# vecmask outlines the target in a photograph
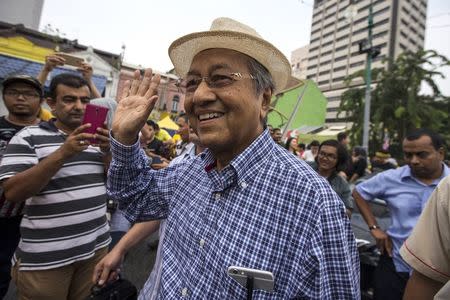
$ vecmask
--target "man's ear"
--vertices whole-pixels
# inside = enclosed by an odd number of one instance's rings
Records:
[[[56,100],[50,97],[46,97],[48,98],[45,98],[46,102],[49,106],[51,108],[52,114],[55,110],[56,106]]]
[[[262,96],[261,115],[261,119],[265,119],[268,113],[269,113],[271,100],[272,96],[272,91],[270,88],[266,88],[262,94],[261,96]]]
[[[440,156],[442,161],[445,159],[445,151],[444,147],[440,147],[438,150]]]

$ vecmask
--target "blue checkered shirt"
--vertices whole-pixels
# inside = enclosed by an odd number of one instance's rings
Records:
[[[158,299],[190,298],[195,299],[245,299],[247,290],[226,274],[229,266],[236,266],[273,272],[275,280],[274,292],[259,290],[253,291],[253,299],[359,299],[359,260],[353,233],[342,202],[326,181],[306,164],[275,144],[266,130],[243,152],[236,157],[222,171],[217,171],[213,154],[207,150],[194,159],[157,171],[150,169],[146,156],[137,143],[131,146],[123,146],[112,138],[111,146],[113,157],[108,176],[108,193],[119,202],[131,222],[167,218],[166,236],[163,245],[163,267]]]

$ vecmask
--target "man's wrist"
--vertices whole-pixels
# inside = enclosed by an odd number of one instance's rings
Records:
[[[372,225],[368,226],[370,231],[377,229],[381,229],[380,228],[379,226],[374,224],[375,225]]]

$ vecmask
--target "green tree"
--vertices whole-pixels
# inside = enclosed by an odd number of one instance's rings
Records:
[[[398,57],[389,69],[372,69],[374,81],[377,82],[376,87],[372,89],[370,137],[370,149],[375,150],[381,147],[385,135],[389,133],[392,143],[400,143],[408,131],[414,128],[427,127],[444,135],[448,134],[450,98],[444,96],[435,82],[436,76],[445,77],[439,69],[450,64],[449,60],[445,57],[432,50],[420,50],[414,53],[407,51],[398,56]],[[364,98],[364,88],[351,88],[342,95],[342,99],[338,114],[345,113],[348,121],[354,123],[351,129],[352,139],[355,143],[361,143],[362,137]],[[356,77],[364,77],[364,70],[347,77],[348,87]],[[432,91],[428,94],[420,94],[422,83],[427,84]]]

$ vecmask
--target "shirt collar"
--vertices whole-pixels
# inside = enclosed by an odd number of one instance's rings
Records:
[[[40,122],[38,126],[43,129],[55,132],[57,132],[60,130],[55,126],[56,118],[53,118],[47,121],[44,121]]]
[[[267,161],[271,154],[270,153],[275,145],[275,143],[271,137],[269,131],[265,130],[245,150],[231,161],[229,165],[224,168],[221,172],[227,182],[224,187],[228,186],[231,182],[237,182],[242,187],[246,187],[257,175],[259,171],[263,169],[262,167]],[[203,162],[205,171],[209,172],[215,168],[216,164],[216,159],[210,150],[206,149],[201,155]],[[230,178],[232,173],[234,178]]]

